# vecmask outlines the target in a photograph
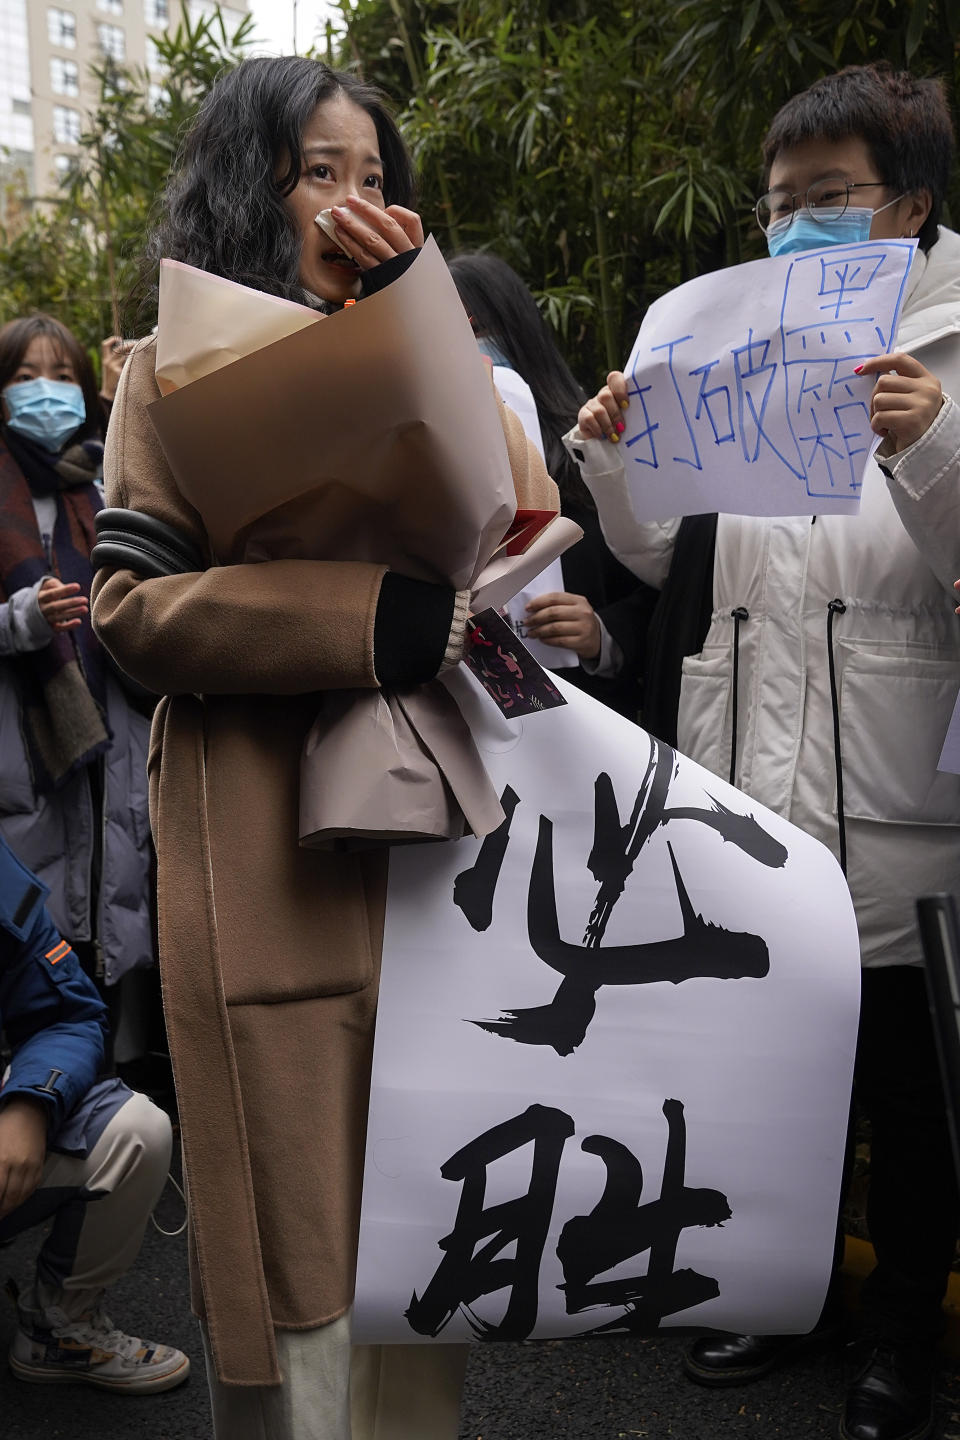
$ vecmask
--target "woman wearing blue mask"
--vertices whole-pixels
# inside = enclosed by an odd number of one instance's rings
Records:
[[[871,66],[851,68],[817,82],[780,109],[764,142],[766,185],[755,211],[773,255],[866,239],[915,237],[918,242],[892,353],[864,363],[862,372],[876,376],[870,423],[883,442],[864,476],[860,515],[766,519],[722,514],[717,524],[711,624],[701,654],[684,659],[678,730],[679,748],[831,846],[846,871],[858,918],[864,970],[855,1087],[872,1129],[868,1222],[878,1264],[861,1291],[866,1341],[863,1363],[847,1394],[840,1440],[922,1440],[931,1430],[933,1361],[960,1210],[934,1042],[928,1015],[915,901],[923,893],[954,890],[960,861],[960,777],[937,773],[937,762],[960,680],[960,633],[952,604],[960,547],[960,236],[938,223],[954,150],[950,114],[939,82]],[[581,413],[571,437],[613,551],[643,580],[661,586],[669,569],[679,522],[637,526],[626,504],[617,425],[629,400],[623,375],[616,372]],[[714,1336],[694,1342],[684,1361],[688,1377],[704,1384],[745,1384],[837,1328],[831,1302],[812,1337]]]
[[[49,906],[57,924],[93,975],[111,987],[128,969],[153,963],[149,836],[145,772],[149,700],[129,701],[129,683],[120,677],[92,632],[88,615],[95,513],[101,508],[102,410],[91,360],[70,331],[51,316],[41,314],[10,321],[0,333],[0,832],[24,862],[50,886]]]

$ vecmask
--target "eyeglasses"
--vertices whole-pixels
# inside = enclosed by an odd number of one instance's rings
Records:
[[[860,188],[884,188],[888,182],[851,182],[832,177],[814,182],[805,192],[792,193],[784,188],[772,189],[758,199],[754,207],[755,216],[762,231],[766,233],[775,222],[785,220],[791,224],[798,207],[807,210],[813,220],[820,222],[828,217],[817,211],[829,211],[834,215],[844,212],[849,204],[851,191]]]

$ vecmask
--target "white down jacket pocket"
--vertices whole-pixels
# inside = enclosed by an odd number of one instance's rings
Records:
[[[841,683],[840,728],[845,814],[849,817],[885,822],[931,825],[960,825],[960,777],[938,772],[937,763],[960,685],[960,660],[881,654],[842,646],[846,654]]]
[[[729,774],[731,745],[729,704],[731,687],[732,661],[729,646],[705,649],[700,655],[687,657],[683,661],[678,720],[678,751],[724,778]]]

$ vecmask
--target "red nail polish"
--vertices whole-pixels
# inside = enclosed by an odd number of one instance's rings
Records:
[[[858,375],[862,373],[863,365],[861,365],[854,368],[854,373]]]
[[[615,428],[618,434],[624,433],[626,426],[622,421],[618,421]]]

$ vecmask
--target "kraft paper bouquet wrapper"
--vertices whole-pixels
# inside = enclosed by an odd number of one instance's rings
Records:
[[[568,522],[556,520],[524,556],[490,561],[516,511],[515,491],[493,388],[457,291],[432,238],[402,277],[360,303],[330,317],[171,261],[162,262],[156,372],[163,397],[149,411],[179,489],[202,518],[219,564],[253,563],[275,559],[360,560],[383,564],[412,578],[480,592],[486,603],[501,603],[580,535]],[[465,722],[445,687],[435,681],[395,695],[373,690],[329,691],[304,746],[301,773],[300,844],[379,843],[488,834],[504,815]]]

